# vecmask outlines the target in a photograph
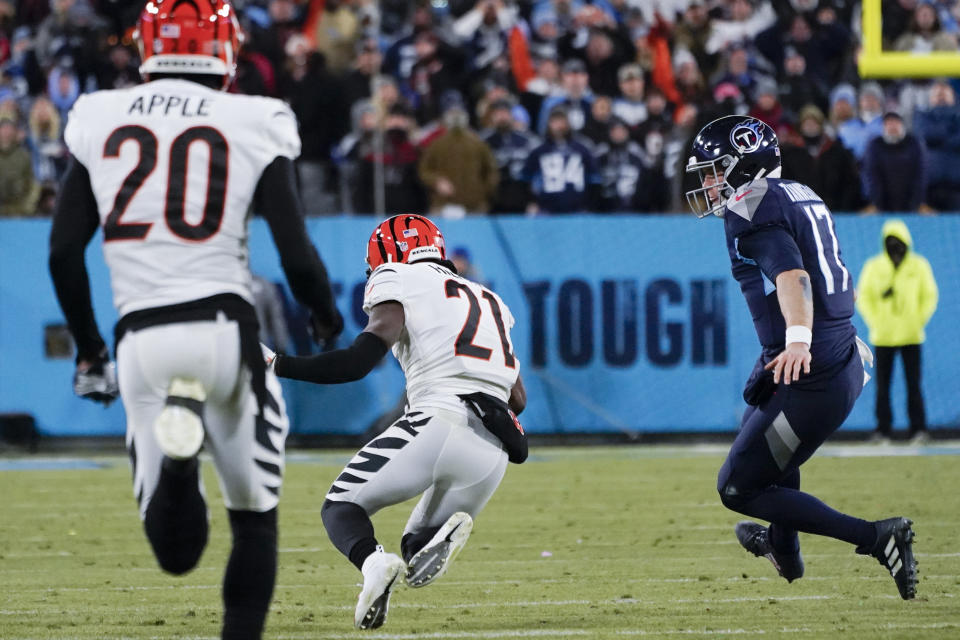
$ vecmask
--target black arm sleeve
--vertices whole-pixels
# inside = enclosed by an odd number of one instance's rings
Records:
[[[292,292],[296,299],[310,309],[321,323],[330,326],[338,324],[339,314],[335,305],[327,272],[308,236],[305,226],[297,189],[294,163],[286,157],[277,157],[264,171],[257,186],[254,197],[255,210],[265,218],[269,226],[281,259],[281,264]]]
[[[88,274],[85,264],[85,248],[99,227],[99,217],[96,200],[90,184],[89,174],[83,165],[71,155],[59,192],[54,211],[50,240],[49,268],[58,300],[77,346],[77,360],[92,360],[101,354],[105,346],[97,326],[91,300]]]
[[[767,226],[737,238],[737,249],[741,256],[754,260],[764,274],[771,282],[775,282],[778,275],[783,272],[795,269],[804,269],[801,253],[797,243],[787,230],[779,226]]]
[[[367,375],[388,351],[389,347],[381,338],[370,332],[361,332],[350,347],[327,352],[312,356],[300,357],[277,355],[274,365],[276,376],[322,384],[335,384],[356,381]]]

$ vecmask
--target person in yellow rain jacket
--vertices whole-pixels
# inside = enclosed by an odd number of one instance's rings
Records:
[[[936,308],[938,300],[938,289],[929,262],[913,250],[911,235],[905,223],[897,218],[885,223],[882,229],[883,251],[868,260],[864,266],[858,282],[856,306],[869,329],[869,338],[876,351],[876,410],[877,426],[876,439],[888,439],[891,433],[892,419],[889,392],[895,355],[899,351],[902,357],[908,394],[909,437],[919,444],[928,440],[924,402],[921,387],[921,346],[925,339],[925,328]]]

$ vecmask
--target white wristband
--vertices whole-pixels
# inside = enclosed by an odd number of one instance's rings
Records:
[[[793,325],[786,328],[785,337],[785,342],[788,346],[790,343],[799,342],[810,346],[812,342],[812,330],[802,325]]]

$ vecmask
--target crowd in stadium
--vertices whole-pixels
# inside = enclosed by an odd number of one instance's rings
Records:
[[[954,80],[866,82],[857,75],[860,3],[854,0],[438,0],[238,0],[234,4],[246,35],[232,91],[281,97],[290,103],[299,120],[303,147],[298,165],[302,196],[310,214],[376,211],[375,181],[383,178],[386,211],[427,211],[451,216],[492,212],[560,213],[577,211],[682,212],[682,170],[693,133],[719,115],[749,113],[773,126],[781,139],[784,176],[809,184],[834,211],[960,211],[960,113]],[[0,216],[49,214],[68,155],[61,136],[72,105],[81,93],[129,86],[141,82],[132,32],[142,0],[0,0]],[[884,48],[921,53],[957,50],[960,33],[960,8],[955,0],[884,0],[883,9]]]

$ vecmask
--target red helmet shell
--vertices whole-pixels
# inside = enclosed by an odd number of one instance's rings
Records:
[[[385,263],[394,262],[411,263],[422,260],[431,259],[442,260],[446,259],[444,238],[438,227],[426,217],[412,214],[394,216],[379,224],[370,236],[367,249],[367,262],[372,270]]]
[[[224,86],[228,85],[236,72],[236,60],[243,38],[234,10],[226,0],[149,0],[140,16],[135,36],[140,52],[142,62],[140,74],[149,80],[149,73],[224,75]]]

